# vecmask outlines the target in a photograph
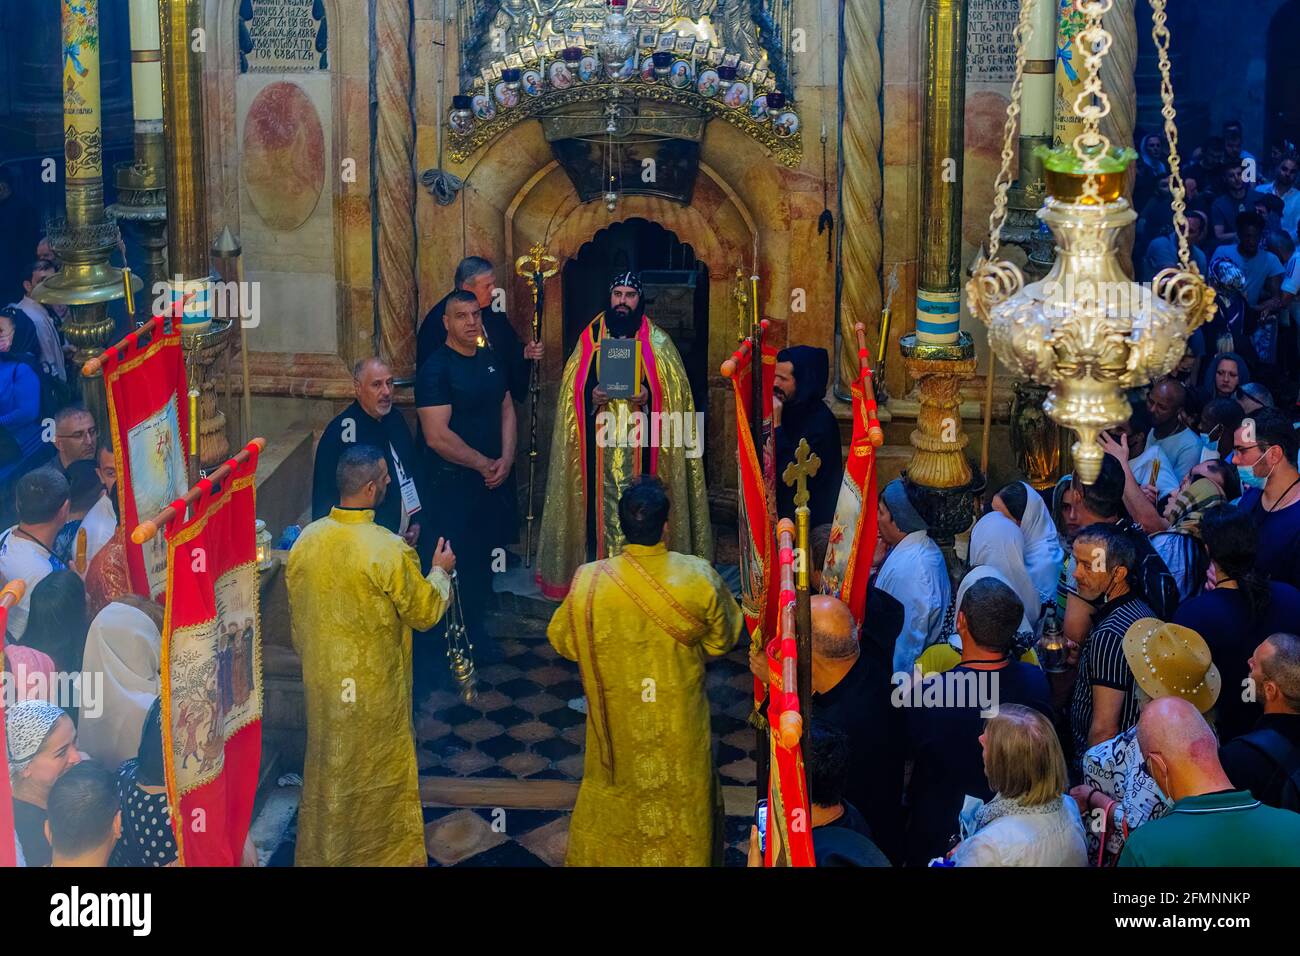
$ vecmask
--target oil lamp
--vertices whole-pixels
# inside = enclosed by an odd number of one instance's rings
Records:
[[[609,11],[599,35],[598,47],[602,63],[611,78],[617,79],[626,63],[635,51],[636,37],[627,25],[626,0],[609,0]]]
[[[1087,484],[1099,476],[1104,452],[1096,440],[1101,432],[1125,421],[1131,411],[1124,392],[1172,371],[1183,354],[1187,337],[1215,314],[1214,295],[1190,257],[1169,63],[1165,0],[1152,0],[1166,135],[1168,140],[1173,218],[1179,244],[1179,262],[1143,286],[1124,274],[1117,252],[1119,233],[1137,218],[1121,191],[1134,151],[1115,148],[1100,131],[1100,121],[1111,109],[1100,81],[1100,65],[1112,42],[1101,21],[1115,0],[1072,0],[1087,21],[1078,46],[1088,52],[1083,66],[1087,79],[1073,106],[1083,120],[1083,130],[1069,145],[1036,153],[1044,160],[1048,196],[1037,217],[1051,230],[1059,254],[1049,274],[1027,286],[1017,265],[997,257],[1011,179],[1012,144],[1018,117],[1033,3],[1051,0],[1025,0],[1016,29],[1016,69],[986,253],[979,257],[966,288],[970,310],[988,326],[990,347],[1005,366],[1050,389],[1042,408],[1053,420],[1079,434],[1072,448],[1077,474]]]

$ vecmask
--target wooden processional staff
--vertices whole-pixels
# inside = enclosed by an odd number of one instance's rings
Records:
[[[807,727],[811,716],[812,691],[811,684],[811,633],[810,578],[809,563],[811,559],[810,542],[810,510],[807,505],[809,498],[806,481],[817,474],[821,464],[819,456],[812,452],[806,438],[801,438],[793,461],[786,466],[781,478],[786,485],[795,488],[796,561],[795,565],[797,677],[797,692]]]
[[[516,262],[516,272],[528,281],[533,301],[532,342],[540,341],[541,325],[544,303],[544,281],[558,273],[558,258],[547,254],[544,244],[540,242],[533,245],[527,255],[519,257]],[[529,465],[524,566],[531,567],[534,513],[534,488],[537,457],[537,425],[540,394],[540,361],[533,359],[531,368],[529,389],[531,409],[530,416]]]

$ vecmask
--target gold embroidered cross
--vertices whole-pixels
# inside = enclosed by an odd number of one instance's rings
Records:
[[[812,452],[806,438],[802,438],[797,448],[794,461],[787,466],[782,475],[784,483],[788,486],[797,487],[794,499],[796,507],[806,506],[809,496],[807,489],[807,479],[815,476],[820,468],[820,458]]]

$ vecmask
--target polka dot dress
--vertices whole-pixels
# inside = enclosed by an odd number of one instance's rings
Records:
[[[121,866],[163,867],[173,862],[177,856],[166,793],[148,794],[136,786],[136,761],[126,761],[118,776],[118,792],[122,815],[122,834],[116,849],[114,863]]]

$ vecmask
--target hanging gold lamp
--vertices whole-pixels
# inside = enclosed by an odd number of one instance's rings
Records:
[[[1055,237],[1058,258],[1043,280],[1026,285],[1017,265],[997,258],[1000,232],[1005,219],[1026,49],[1032,33],[1032,4],[1051,0],[1022,0],[1016,31],[1017,71],[1007,115],[1001,170],[997,180],[987,251],[977,260],[966,288],[970,310],[988,326],[990,347],[1006,367],[1050,389],[1043,408],[1052,419],[1079,434],[1072,450],[1077,474],[1087,484],[1099,475],[1104,453],[1097,440],[1100,433],[1128,419],[1130,411],[1125,391],[1171,372],[1183,355],[1186,338],[1215,314],[1214,295],[1190,257],[1168,52],[1165,0],[1153,0],[1153,37],[1158,51],[1165,132],[1168,139],[1174,226],[1177,231],[1180,262],[1145,284],[1131,281],[1122,269],[1117,251],[1119,232],[1137,218],[1121,191],[1134,151],[1115,148],[1099,129],[1111,107],[1100,81],[1100,66],[1113,41],[1101,22],[1114,0],[1072,0],[1087,21],[1078,45],[1085,51],[1086,81],[1075,103],[1084,128],[1071,144],[1054,150],[1038,147],[1044,163],[1048,195],[1038,215]]]

